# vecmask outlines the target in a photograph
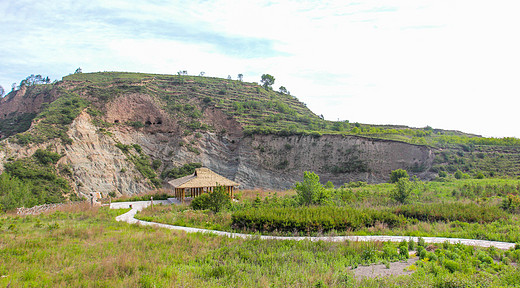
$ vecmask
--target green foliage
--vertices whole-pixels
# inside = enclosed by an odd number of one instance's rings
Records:
[[[312,232],[327,231],[334,230],[338,231],[351,230],[357,230],[361,228],[374,226],[376,222],[388,224],[391,227],[397,226],[405,222],[404,217],[385,211],[370,209],[356,209],[348,207],[321,206],[301,207],[262,207],[237,211],[232,214],[232,219],[233,227],[253,231],[284,231],[291,232],[295,231]]]
[[[141,128],[145,126],[143,122],[139,121],[127,121],[125,124],[132,127],[137,128],[135,129]]]
[[[124,153],[125,153],[125,154],[130,152],[130,150],[132,147],[131,145],[123,144],[119,142],[118,142],[114,145],[118,148]]]
[[[149,156],[142,154],[138,155],[129,155],[128,158],[135,166],[138,171],[146,178],[150,180],[150,181],[154,187],[159,188],[162,186],[161,182],[157,177],[157,175],[151,165]]]
[[[30,128],[32,121],[37,115],[33,113],[24,113],[26,114],[17,115],[12,117],[8,117],[4,119],[0,119],[0,130],[3,137],[8,137],[20,133],[27,131]]]
[[[161,174],[161,178],[164,179],[175,179],[190,175],[194,173],[196,168],[201,168],[203,164],[199,163],[187,163],[180,167],[175,167],[171,169],[166,170]]]
[[[209,201],[210,196],[209,193],[204,193],[194,198],[190,204],[191,208],[195,210],[208,210],[210,206],[210,199]]]
[[[23,146],[32,143],[43,143],[51,139],[60,138],[64,144],[72,144],[71,140],[66,133],[68,129],[67,125],[71,124],[74,119],[79,115],[81,111],[87,107],[88,101],[73,93],[65,93],[64,95],[45,107],[42,112],[35,117],[37,124],[29,131],[16,135],[16,141]]]
[[[38,204],[38,199],[33,196],[32,192],[33,188],[31,183],[22,181],[6,172],[1,174],[0,175],[0,211],[4,211],[11,210],[18,207],[30,207],[34,206]]]
[[[396,169],[398,170],[393,170],[390,175],[390,183],[396,183],[398,182],[400,178],[404,178],[409,179],[409,176],[406,170],[400,169]]]
[[[162,166],[162,161],[158,159],[156,159],[152,161],[152,169],[157,170]]]
[[[205,193],[201,195],[194,198],[191,204],[191,207],[196,210],[210,210],[215,213],[217,213],[225,209],[231,205],[231,197],[226,191],[224,186],[216,185],[218,186],[214,188],[213,192]]]
[[[520,213],[520,196],[518,195],[508,194],[510,195],[508,195],[502,199],[500,206],[502,209],[511,213]]]
[[[304,171],[304,181],[295,183],[295,189],[297,193],[300,205],[306,205],[308,206],[314,204],[322,204],[327,201],[329,197],[326,190],[323,186],[319,181],[319,176],[313,172]]]
[[[272,89],[272,85],[274,84],[275,80],[275,79],[272,75],[268,74],[263,74],[261,77],[261,82],[263,83],[263,87],[266,89]]]
[[[496,206],[482,206],[472,203],[460,203],[454,202],[452,203],[427,203],[419,205],[412,204],[399,206],[395,208],[393,212],[398,215],[401,215],[407,218],[411,218],[427,222],[437,222],[458,221],[471,223],[475,222],[482,223],[488,223],[502,219],[505,219],[507,215]]]
[[[412,189],[412,185],[408,178],[404,177],[400,177],[395,184],[395,188],[392,193],[392,198],[399,203],[403,204],[408,202]]]
[[[33,157],[34,157],[43,165],[51,164],[55,164],[59,161],[58,160],[63,156],[58,153],[47,150],[37,149],[34,154]]]
[[[457,179],[468,179],[469,177],[469,175],[464,173],[459,170],[458,170],[454,173],[454,177]]]
[[[41,204],[64,202],[64,195],[70,193],[71,189],[67,181],[58,175],[54,166],[49,164],[57,162],[61,155],[45,150],[38,149],[33,156],[10,162],[5,163],[5,170],[0,181],[0,205],[6,210],[22,206],[29,207]]]
[[[148,179],[155,188],[159,188],[162,187],[162,182],[158,179],[153,167],[153,163],[151,161],[149,156],[144,154],[140,145],[136,144],[130,145],[118,142],[114,145],[118,148],[125,154],[128,160],[134,164],[136,168],[144,177]],[[131,152],[132,147],[138,154],[137,155]],[[156,162],[155,165],[159,165],[162,163]],[[124,171],[120,171],[123,173]]]
[[[441,178],[445,178],[449,175],[444,171],[439,171],[438,176]]]

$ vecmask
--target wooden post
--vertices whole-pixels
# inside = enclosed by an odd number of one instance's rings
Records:
[[[185,188],[182,188],[182,197],[181,195],[182,199],[183,204],[185,200]]]
[[[151,196],[151,208],[153,211],[153,196]]]

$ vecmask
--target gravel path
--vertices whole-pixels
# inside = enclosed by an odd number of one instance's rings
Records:
[[[282,236],[259,235],[236,233],[181,226],[177,226],[139,220],[134,218],[137,212],[149,206],[151,201],[139,201],[137,202],[117,202],[110,205],[110,209],[130,208],[130,204],[132,209],[128,212],[116,217],[116,221],[121,221],[129,223],[183,231],[190,233],[207,233],[236,238],[257,238],[267,240],[294,240],[299,241],[303,240],[318,241],[341,242],[348,240],[351,241],[384,241],[400,242],[404,240],[409,241],[409,240],[418,241],[418,237],[402,236],[332,236],[314,237],[304,236],[300,237]],[[426,243],[442,243],[447,242],[453,244],[459,243],[470,246],[487,247],[493,246],[499,249],[508,249],[515,246],[515,243],[500,242],[496,241],[478,240],[455,238],[433,237],[423,237]],[[154,204],[180,204],[177,200],[170,198],[167,200],[153,200]]]

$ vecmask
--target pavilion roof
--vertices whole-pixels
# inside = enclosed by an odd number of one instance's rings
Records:
[[[212,187],[216,187],[217,185],[226,186],[239,186],[239,184],[220,175],[214,172],[207,168],[196,168],[194,174],[172,180],[167,182],[175,188],[193,188]]]

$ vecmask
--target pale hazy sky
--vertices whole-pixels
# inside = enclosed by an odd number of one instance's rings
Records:
[[[80,66],[84,72],[109,71],[127,71],[174,74],[180,70],[187,70],[190,75],[197,75],[203,70],[208,76],[236,78],[242,72],[245,81],[258,82],[262,74],[268,73],[276,77],[275,88],[283,85],[317,114],[323,114],[326,119],[377,124],[400,124],[418,127],[429,125],[435,128],[452,129],[494,137],[520,137],[519,113],[520,79],[520,1],[441,0],[361,1],[161,1],[81,0],[52,1],[0,0],[0,85],[9,91],[12,82],[18,83],[30,74],[48,75],[54,80],[71,73]]]

